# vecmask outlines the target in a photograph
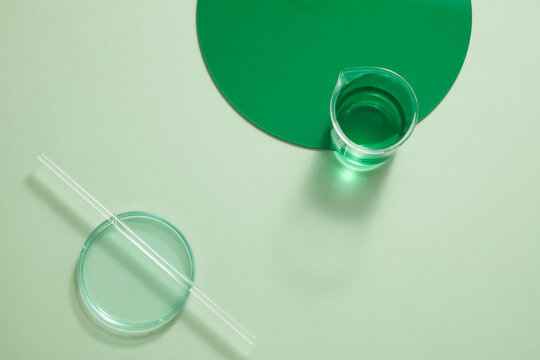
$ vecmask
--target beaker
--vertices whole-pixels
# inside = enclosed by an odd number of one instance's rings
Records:
[[[361,170],[370,170],[381,164],[394,154],[399,147],[406,141],[413,131],[418,119],[418,102],[413,89],[405,79],[395,72],[384,68],[374,67],[345,68],[340,72],[337,83],[331,98],[330,111],[332,124],[331,141],[339,160],[348,166]]]

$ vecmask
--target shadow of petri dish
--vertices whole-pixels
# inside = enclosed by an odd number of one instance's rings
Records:
[[[142,332],[152,330],[168,322],[181,310],[189,295],[189,289],[178,283],[133,244],[108,221],[104,221],[90,234],[83,247],[78,264],[78,281],[82,296],[90,311],[105,323],[119,330]],[[195,272],[193,257],[190,247],[182,233],[173,225],[164,219],[146,212],[129,212],[116,215],[124,222],[153,249],[170,264],[193,281]]]
[[[219,0],[197,0],[197,29],[200,49],[208,70],[217,87],[233,107],[248,120],[267,132],[291,143],[316,148],[331,148],[328,134],[331,124],[328,119],[330,98],[339,72],[347,67],[372,66],[388,68],[404,76],[414,89],[419,101],[419,119],[424,119],[445,97],[459,74],[468,49],[472,24],[471,0],[285,0],[267,1],[233,0],[224,2]]]

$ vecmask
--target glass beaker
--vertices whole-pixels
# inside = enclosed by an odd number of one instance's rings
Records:
[[[358,67],[356,68],[347,68],[341,71],[330,102],[330,109],[332,124],[331,141],[339,159],[347,165],[360,170],[368,170],[376,167],[391,157],[412,133],[418,118],[418,104],[416,96],[412,88],[404,78],[391,70],[375,67]]]

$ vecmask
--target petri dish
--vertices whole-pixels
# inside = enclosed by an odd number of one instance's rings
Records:
[[[109,325],[120,330],[133,331],[148,331],[163,325],[177,314],[188,299],[189,289],[178,283],[119,232],[109,221],[104,221],[89,235],[82,249],[78,264],[78,279],[81,293],[84,301],[92,313]],[[116,215],[124,222],[151,247],[170,264],[193,281],[195,270],[191,248],[182,233],[172,224],[159,216],[145,212],[135,211]]]

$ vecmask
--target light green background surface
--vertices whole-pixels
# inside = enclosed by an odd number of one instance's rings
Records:
[[[154,212],[177,224],[191,243],[195,258],[198,284],[259,337],[251,359],[534,359],[540,357],[540,221],[540,159],[537,142],[540,129],[537,104],[540,97],[540,23],[536,20],[540,7],[536,1],[473,1],[473,29],[469,53],[458,80],[443,103],[419,127],[388,168],[363,177],[340,168],[330,152],[309,150],[276,140],[245,121],[224,101],[207,73],[196,41],[194,1],[90,1],[0,1],[0,314],[0,359],[227,359],[235,356],[187,312],[158,334],[142,339],[120,339],[97,329],[82,313],[74,280],[75,266],[82,242],[99,219],[86,216],[84,203],[65,204],[61,185],[43,180],[34,154],[44,150],[115,211],[144,210]]]

